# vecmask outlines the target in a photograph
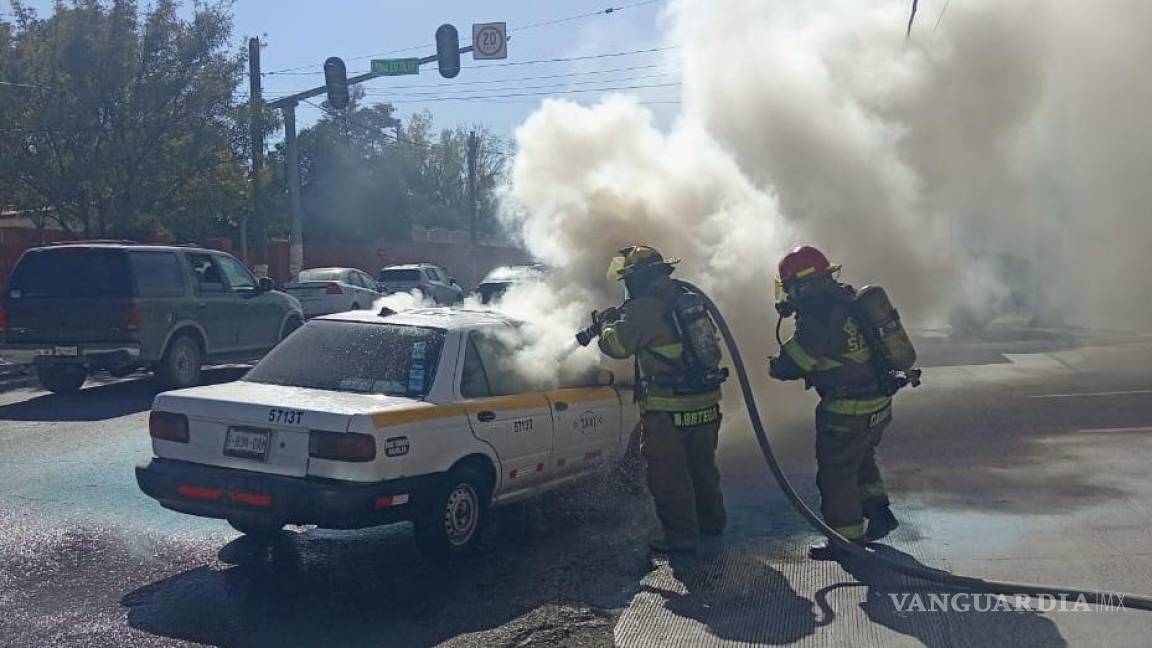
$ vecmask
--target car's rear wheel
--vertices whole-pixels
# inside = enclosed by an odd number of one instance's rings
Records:
[[[450,471],[436,488],[432,499],[424,511],[415,522],[416,539],[420,550],[428,556],[438,559],[449,559],[467,555],[475,551],[478,545],[482,529],[487,520],[490,487],[486,477],[472,467],[462,466]]]
[[[164,387],[168,389],[180,389],[194,386],[199,383],[203,361],[203,355],[199,345],[194,338],[186,334],[180,334],[171,341],[157,370],[157,376]]]
[[[42,387],[48,391],[55,393],[75,393],[80,390],[87,377],[87,372],[83,366],[37,366],[37,374]]]

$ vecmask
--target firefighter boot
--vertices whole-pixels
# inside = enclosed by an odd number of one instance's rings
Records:
[[[884,506],[869,514],[869,519],[865,536],[868,541],[876,541],[886,536],[892,531],[899,527],[899,523],[889,506]]]

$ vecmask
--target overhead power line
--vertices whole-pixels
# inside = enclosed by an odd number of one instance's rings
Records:
[[[618,12],[646,5],[662,2],[664,0],[643,0],[633,3],[605,8],[600,10],[514,27],[508,30],[508,34],[513,34],[553,25],[601,15],[611,15]],[[429,47],[431,43],[426,43],[380,52],[344,58],[347,61],[356,61],[412,51]],[[316,67],[315,63],[311,63],[261,73],[263,76],[282,75]]]

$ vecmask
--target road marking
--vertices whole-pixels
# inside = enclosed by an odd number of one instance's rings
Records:
[[[1148,390],[1140,390],[1118,391],[1078,393],[1048,394],[1040,395],[1033,395],[1029,398],[1047,399],[1054,398],[1100,397],[1127,395],[1145,395],[1152,394],[1152,389]]]
[[[1152,426],[1144,426],[1142,427],[1132,427],[1102,428],[1080,429],[1077,432],[1084,433],[1147,433],[1152,432]]]

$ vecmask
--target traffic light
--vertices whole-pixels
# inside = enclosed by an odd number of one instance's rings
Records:
[[[324,64],[324,71],[328,102],[333,109],[343,109],[347,107],[350,100],[346,67],[342,59],[338,57],[329,57]]]
[[[442,24],[435,33],[438,67],[442,77],[451,79],[457,76],[460,70],[459,36],[456,28],[450,24]]]

